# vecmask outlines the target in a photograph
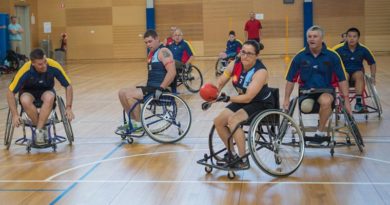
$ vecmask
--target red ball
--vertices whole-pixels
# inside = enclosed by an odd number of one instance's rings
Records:
[[[210,83],[207,83],[203,85],[200,90],[199,93],[202,99],[208,102],[215,100],[218,96],[218,88],[214,85]]]

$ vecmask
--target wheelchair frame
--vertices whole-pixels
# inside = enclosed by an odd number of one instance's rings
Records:
[[[235,55],[234,57],[232,56],[233,57],[228,57],[221,59],[223,58],[218,58],[218,59],[215,66],[215,75],[218,76],[222,74],[226,68],[229,63],[235,59]]]
[[[129,129],[124,133],[117,131],[115,133],[121,136],[122,140],[126,140],[130,144],[134,143],[134,138],[138,138],[142,137],[146,132],[152,140],[161,143],[174,143],[179,141],[185,137],[189,130],[191,126],[192,118],[190,109],[184,100],[178,96],[172,93],[164,92],[157,103],[153,98],[153,94],[150,94],[144,97],[145,100],[139,100],[133,105],[128,113],[123,112],[123,120],[124,124],[129,123]],[[140,134],[133,133],[139,129],[134,128],[131,122],[131,117],[130,113],[140,104],[144,104],[141,108],[141,118],[143,130]],[[188,121],[187,126],[182,129],[182,123],[176,121],[178,114],[178,107],[183,105],[188,117]],[[177,127],[178,131],[178,137],[172,137],[166,135],[162,137],[160,135],[172,126]],[[164,122],[165,124],[161,127],[152,129],[158,122]],[[177,105],[178,101],[181,105]]]
[[[59,112],[60,112],[61,120],[58,117],[55,107],[53,109],[50,115],[48,120],[45,124],[48,131],[48,143],[44,145],[35,145],[35,126],[28,120],[22,118],[23,137],[20,138],[15,141],[15,144],[25,146],[28,153],[33,148],[41,149],[45,148],[52,147],[53,151],[56,151],[57,144],[62,143],[68,140],[70,146],[74,141],[74,136],[72,128],[70,123],[65,114],[65,105],[63,100],[60,96],[56,96]],[[14,131],[14,127],[12,124],[12,114],[9,108],[8,111],[6,125],[4,141],[5,146],[8,151],[12,143],[12,140]],[[65,130],[66,137],[61,136],[57,135],[56,128],[55,124],[60,123],[62,122]],[[26,127],[29,127],[31,130],[32,136],[31,134],[31,139],[28,139],[26,133]],[[22,116],[24,112],[22,108],[19,115]],[[52,136],[51,128],[53,128],[53,134]]]
[[[360,152],[363,152],[364,143],[359,130],[355,121],[352,115],[351,115],[345,110],[343,98],[338,94],[335,99],[335,104],[334,113],[336,117],[333,129],[332,127],[333,123],[332,122],[332,115],[330,118],[327,125],[327,132],[330,137],[330,141],[329,141],[327,146],[310,146],[305,143],[306,147],[319,148],[330,148],[330,153],[332,157],[335,151],[334,150],[335,147],[357,145]],[[306,132],[314,132],[310,130],[314,127],[308,127],[304,125],[302,117],[302,112],[299,111],[299,126],[303,133],[305,141],[310,141],[315,138],[306,136]],[[289,113],[292,117],[299,97],[296,97],[291,100],[290,104]],[[346,142],[337,142],[335,138],[336,138],[336,132],[342,134],[346,135]],[[328,89],[318,89],[314,90],[309,90],[307,94],[311,94],[328,92],[329,94],[330,90]],[[344,118],[345,122],[343,126],[339,126],[338,123],[339,115],[342,114]],[[351,134],[355,141],[355,144],[351,143],[350,138]],[[319,114],[317,113],[308,113],[311,114]]]

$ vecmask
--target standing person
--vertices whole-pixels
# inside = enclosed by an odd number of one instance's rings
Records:
[[[141,100],[147,95],[153,93],[155,99],[159,99],[163,91],[167,90],[175,78],[176,74],[175,64],[173,59],[172,54],[169,49],[165,48],[160,42],[157,32],[153,30],[147,30],[144,34],[144,41],[147,47],[150,51],[148,55],[148,76],[146,86],[132,86],[128,88],[123,88],[119,90],[118,96],[123,108],[127,114],[130,112],[132,107],[137,103],[137,101]],[[140,120],[140,107],[141,106],[137,105],[130,114],[134,121],[131,122],[133,126],[136,131],[141,131],[142,127]],[[129,129],[129,124],[118,126],[117,131],[124,132]]]
[[[376,64],[373,53],[371,52],[369,48],[359,42],[360,36],[360,31],[356,28],[352,28],[348,29],[347,33],[347,42],[337,45],[333,48],[341,57],[347,71],[349,79],[355,82],[356,96],[356,103],[353,109],[357,112],[364,112],[365,110],[362,103],[362,95],[364,88],[365,83],[364,80],[364,69],[363,62],[365,59],[370,67],[371,77],[373,79],[373,83],[375,84],[376,70]]]
[[[7,94],[8,105],[12,114],[12,124],[17,127],[21,124],[21,119],[17,110],[15,98],[15,94],[19,93],[19,102],[29,118],[36,127],[35,133],[36,139],[35,143],[38,145],[43,145],[47,143],[48,137],[48,131],[45,127],[45,124],[53,108],[56,97],[56,93],[54,89],[55,81],[55,77],[65,89],[66,93],[66,109],[65,114],[69,121],[75,118],[72,109],[73,93],[73,89],[69,78],[59,63],[49,58],[46,58],[42,49],[38,48],[33,50],[30,54],[30,61],[24,64],[16,74],[10,85]],[[39,113],[37,108],[40,108]]]
[[[254,40],[258,42],[260,42],[261,32],[262,26],[260,21],[256,19],[255,18],[255,14],[254,12],[250,12],[249,15],[250,19],[246,22],[244,30],[245,30],[245,36],[247,40]]]
[[[174,60],[176,61],[176,68],[178,69],[182,68],[183,64],[185,64],[187,68],[190,65],[194,58],[194,54],[193,49],[190,43],[187,41],[183,39],[183,33],[180,29],[176,29],[173,36],[174,42],[168,47],[171,52],[172,52]]]
[[[9,36],[11,46],[11,50],[15,51],[16,53],[20,53],[21,42],[22,40],[22,35],[21,35],[24,31],[20,24],[17,23],[17,17],[15,16],[11,16],[11,22],[8,26]]]
[[[221,96],[224,96],[223,102],[230,102],[214,120],[214,124],[217,132],[226,147],[228,146],[228,138],[238,124],[252,116],[266,109],[270,109],[274,108],[274,98],[268,85],[268,73],[266,68],[264,65],[258,58],[261,48],[258,42],[250,40],[244,43],[237,60],[231,62],[225,70],[223,74],[218,78],[217,87],[219,91],[223,88],[230,79],[232,79],[232,84],[239,94],[235,96],[228,96],[222,93]],[[230,149],[234,161],[238,156],[242,157],[246,154],[245,141],[245,136],[244,131],[239,127],[234,133],[230,143]],[[244,158],[235,165],[238,168],[249,168],[249,160]],[[229,163],[229,153],[226,152],[222,163]],[[238,155],[237,155],[233,145],[233,139],[236,143],[238,148]]]
[[[322,28],[316,25],[309,28],[306,33],[308,46],[301,50],[292,60],[286,74],[287,83],[286,84],[283,108],[289,110],[290,96],[294,88],[294,84],[298,81],[300,90],[323,89],[334,89],[332,85],[332,79],[333,75],[337,76],[339,88],[344,97],[345,107],[349,114],[351,111],[348,95],[348,83],[345,69],[339,56],[335,51],[328,49],[323,41],[324,36],[324,32]],[[332,105],[335,99],[334,93],[329,93],[325,92],[321,93],[309,94],[300,96],[299,101],[300,110],[304,113],[310,113],[319,110],[319,125],[314,137],[321,141],[321,137],[325,137],[326,132],[325,127],[327,121],[332,113]]]
[[[167,47],[173,43],[174,43],[173,37],[174,35],[174,33],[177,28],[173,26],[174,27],[170,27],[170,36],[165,39],[164,38],[164,42],[163,44]]]

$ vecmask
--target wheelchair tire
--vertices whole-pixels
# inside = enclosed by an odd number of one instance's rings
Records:
[[[373,83],[371,77],[365,75],[365,82],[366,82],[369,93],[376,108],[378,113],[378,116],[381,117],[383,110],[381,104],[379,95],[376,88]]]
[[[190,92],[197,93],[200,89],[203,84],[203,78],[202,74],[199,69],[196,66],[192,65],[188,71],[185,71],[185,69],[183,69],[182,79],[185,86]]]
[[[357,145],[360,152],[363,152],[364,143],[362,137],[355,120],[354,120],[353,116],[349,114],[344,110],[343,111],[343,112],[345,119],[347,125],[350,131],[350,132],[353,136],[355,140],[356,145]]]
[[[163,93],[159,100],[155,100],[152,96],[146,99],[141,111],[141,119],[144,130],[148,134],[150,138],[157,142],[162,143],[174,143],[181,140],[188,132],[190,128],[192,119],[190,110],[188,106],[183,99],[173,94],[169,93]]]
[[[12,114],[9,108],[8,110],[7,119],[6,123],[4,139],[4,145],[5,145],[7,150],[9,150],[10,146],[12,142],[12,139],[14,130],[14,126],[12,124]]]
[[[222,161],[226,150],[227,150],[224,144],[218,135],[215,129],[215,125],[213,125],[210,131],[209,136],[209,143],[208,141],[210,156],[217,161]]]
[[[227,62],[223,59],[221,59],[219,58],[216,63],[215,68],[215,75],[218,76],[222,74],[224,70],[224,67],[223,69],[224,65],[223,64]]]
[[[59,109],[60,110],[61,120],[63,123],[64,128],[66,136],[68,140],[69,145],[73,145],[72,144],[74,141],[74,136],[72,128],[70,123],[66,116],[65,105],[63,99],[59,96],[57,96],[57,100]]]
[[[273,109],[266,110],[258,114],[252,121],[249,132],[249,149],[250,153],[258,167],[268,174],[274,176],[288,176],[297,170],[301,164],[303,160],[305,148],[305,144],[303,135],[299,126],[294,120],[294,119],[287,114],[279,110]]]

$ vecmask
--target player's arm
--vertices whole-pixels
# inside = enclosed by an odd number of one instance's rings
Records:
[[[173,58],[173,56],[170,50],[166,48],[161,48],[161,52],[160,50],[158,57],[159,59],[163,64],[164,66],[167,71],[167,73],[163,81],[160,86],[160,87],[165,89],[170,86],[170,85],[173,81],[176,75],[176,71],[175,62]]]
[[[218,78],[217,83],[217,85],[216,85],[219,91],[223,90],[222,89],[226,84],[231,77],[233,70],[235,62],[236,61],[233,61],[228,64],[228,65],[225,69],[222,75]]]

